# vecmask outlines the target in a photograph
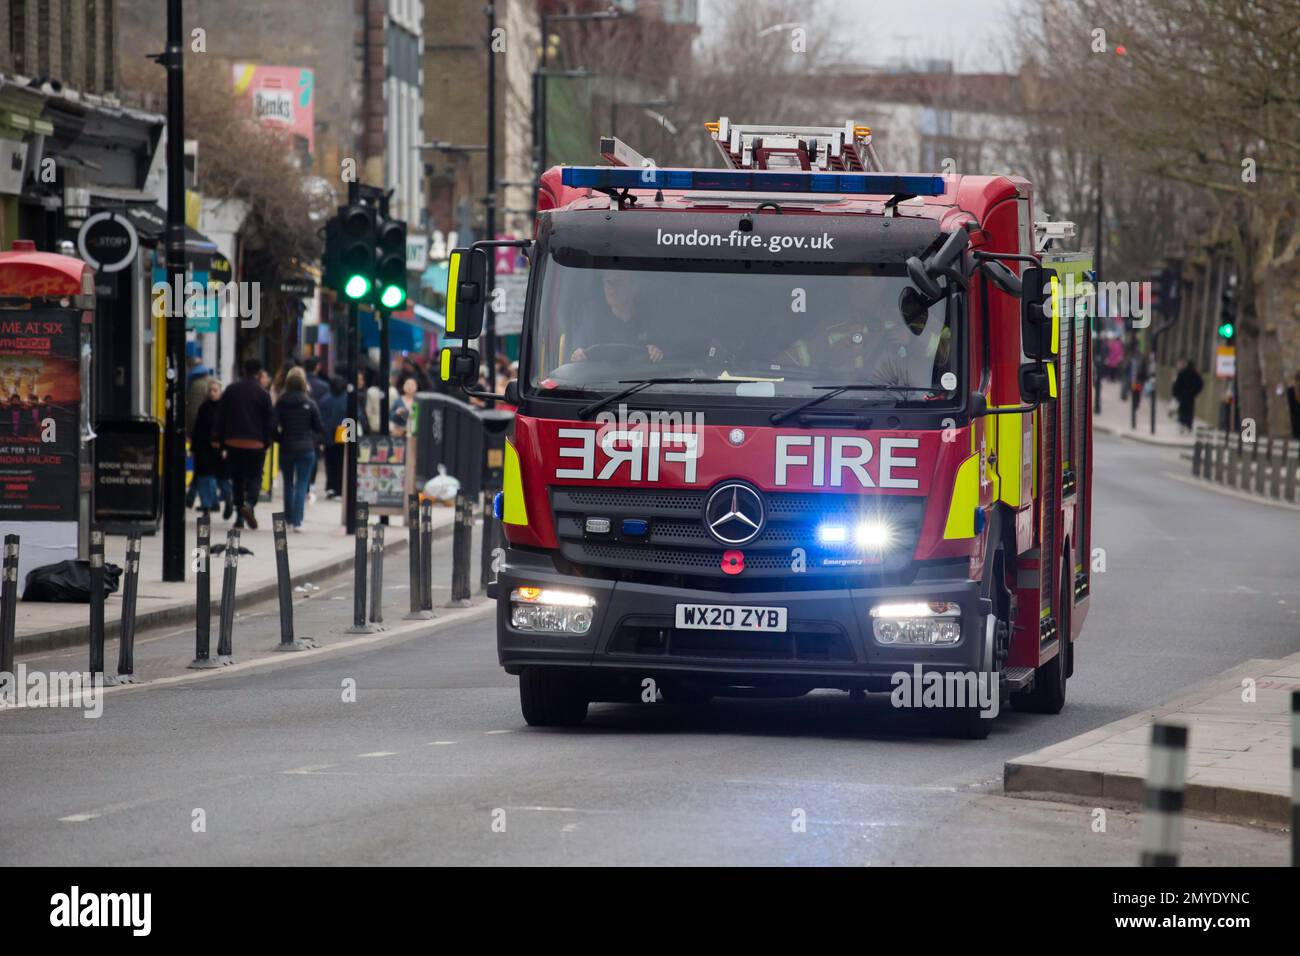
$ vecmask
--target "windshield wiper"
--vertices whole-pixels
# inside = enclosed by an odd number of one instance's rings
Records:
[[[815,389],[827,389],[825,393],[785,410],[773,413],[770,417],[771,424],[775,425],[809,408],[849,391],[888,392],[900,391],[914,393],[919,392],[927,395],[942,394],[943,390],[930,387],[872,384],[815,385]]]
[[[602,398],[585,406],[578,410],[578,417],[584,419],[612,403],[619,401],[654,385],[671,384],[734,384],[748,380],[732,378],[727,379],[680,377],[664,377],[641,380],[623,380],[617,384],[629,384],[630,387]]]

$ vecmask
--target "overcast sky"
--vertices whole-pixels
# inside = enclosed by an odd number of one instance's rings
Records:
[[[882,66],[904,59],[911,62],[921,59],[952,59],[961,72],[1001,71],[1004,67],[1004,43],[1000,39],[1005,33],[1018,0],[824,0],[833,6],[860,59],[865,63]],[[717,0],[704,0],[701,4],[701,25],[707,31]]]

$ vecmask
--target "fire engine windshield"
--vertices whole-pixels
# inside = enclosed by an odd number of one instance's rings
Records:
[[[825,386],[854,385],[899,386],[900,392],[865,390],[846,394],[842,401],[942,402],[957,397],[960,371],[955,300],[928,301],[911,286],[901,267],[843,264],[789,265],[668,260],[593,260],[593,265],[572,266],[548,258],[534,305],[529,385],[541,392],[607,393],[625,387],[618,383],[651,378],[749,379],[735,394],[756,397],[809,397],[824,393]],[[677,393],[726,394],[716,386],[664,384],[655,396]]]

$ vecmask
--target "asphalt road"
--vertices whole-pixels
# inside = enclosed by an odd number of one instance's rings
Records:
[[[1300,649],[1300,514],[1221,496],[1165,477],[1188,470],[1175,454],[1098,435],[1095,544],[1106,552],[1064,713],[1055,717],[1003,713],[986,741],[947,740],[881,699],[823,693],[792,701],[721,701],[701,710],[657,705],[594,705],[586,726],[572,730],[530,729],[519,716],[516,681],[497,667],[490,620],[403,636],[362,649],[287,657],[275,666],[109,695],[102,718],[88,721],[77,710],[25,710],[0,714],[0,864],[909,864],[914,863],[1127,865],[1137,860],[1139,814],[1110,807],[1104,833],[1094,832],[1094,806],[1002,796],[1000,783],[1003,761],[1147,707],[1248,658],[1280,656]],[[1183,835],[1186,863],[1284,864],[1284,835],[1207,820],[1189,820]],[[298,627],[345,626],[339,604],[317,603]],[[273,615],[251,615],[246,627],[273,627]]]

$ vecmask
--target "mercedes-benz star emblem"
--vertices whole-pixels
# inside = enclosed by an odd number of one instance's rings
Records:
[[[747,544],[755,539],[762,530],[764,518],[764,504],[760,495],[747,485],[733,482],[718,486],[708,498],[704,510],[704,523],[711,536],[722,544],[733,547]]]

